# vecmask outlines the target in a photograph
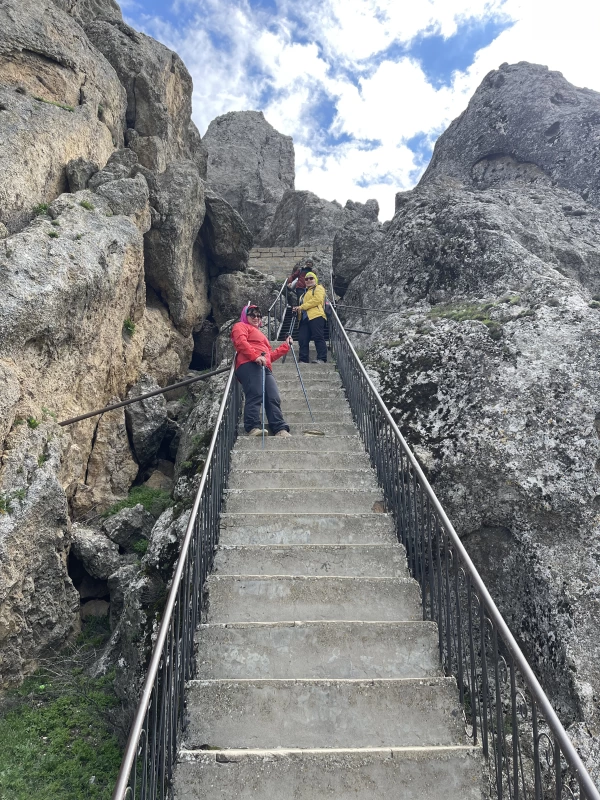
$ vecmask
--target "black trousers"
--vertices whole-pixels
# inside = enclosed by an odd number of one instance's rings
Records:
[[[324,333],[326,319],[322,317],[317,317],[311,320],[302,319],[300,325],[298,334],[299,348],[299,362],[309,363],[309,344],[311,339],[314,341],[317,354],[317,359],[326,362],[327,360],[327,350]]]
[[[247,362],[239,367],[236,371],[236,376],[241,382],[245,396],[244,417],[244,428],[247,433],[253,429],[262,427],[261,409],[262,399],[262,367],[254,362]],[[271,433],[275,434],[282,430],[289,431],[289,427],[286,423],[281,412],[279,391],[275,380],[269,368],[265,368],[265,413]]]

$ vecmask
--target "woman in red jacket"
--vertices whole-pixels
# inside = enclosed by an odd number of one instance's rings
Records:
[[[240,321],[233,326],[231,337],[236,351],[235,372],[238,379],[242,384],[245,396],[244,419],[244,427],[249,436],[262,435],[260,412],[262,397],[262,368],[265,367],[265,412],[272,435],[283,437],[290,437],[289,427],[286,423],[281,412],[279,391],[271,370],[272,361],[276,360],[289,351],[292,341],[290,337],[276,349],[272,351],[269,340],[260,330],[262,316],[258,306],[249,304],[242,311]]]

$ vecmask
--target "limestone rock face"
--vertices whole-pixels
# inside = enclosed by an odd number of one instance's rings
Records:
[[[92,43],[113,66],[127,94],[127,106],[126,123],[129,130],[128,144],[137,154],[142,165],[162,173],[171,161],[194,160],[203,178],[206,173],[206,154],[198,131],[191,119],[192,79],[179,56],[152,38],[136,31],[120,20],[98,19],[85,24],[85,32]]]
[[[107,19],[119,21],[122,20],[121,10],[115,0],[53,0],[54,4],[73,17],[82,25],[94,19]]]
[[[158,195],[152,204],[160,209],[161,217],[147,234],[145,243],[146,265],[146,277],[149,284],[168,306],[170,316],[180,332],[188,337],[194,326],[200,324],[209,313],[206,257],[202,245],[197,239],[205,214],[204,189],[198,168],[192,161],[172,163],[167,170],[156,178]]]
[[[382,394],[424,466],[448,514],[565,724],[583,721],[592,737],[583,750],[597,753],[600,730],[598,648],[600,532],[596,498],[600,495],[599,460],[600,325],[599,292],[600,213],[591,199],[557,185],[568,182],[569,163],[559,170],[546,159],[547,149],[526,151],[533,127],[546,125],[545,110],[528,101],[531,82],[521,81],[521,100],[512,97],[511,104],[528,109],[521,140],[510,116],[504,126],[512,132],[515,154],[531,161],[527,169],[505,169],[501,178],[480,189],[464,171],[456,176],[459,150],[469,154],[475,141],[458,139],[460,128],[468,135],[469,109],[439,141],[436,159],[419,188],[397,195],[397,212],[368,268],[351,283],[344,299],[346,303],[379,310],[349,313],[350,326],[375,331],[367,344],[367,361],[378,374]],[[505,101],[504,92],[514,68],[491,74],[508,75],[493,93],[489,75],[483,83],[488,103],[481,115]],[[564,86],[563,97],[579,98],[578,114],[594,113],[599,96]],[[546,75],[545,70],[517,65],[516,72]],[[575,176],[580,161],[577,148],[570,157]],[[499,134],[495,126],[480,131],[492,139]],[[582,101],[591,98],[586,112]]]
[[[214,276],[224,272],[234,272],[246,269],[250,250],[253,243],[253,237],[243,219],[230,205],[227,201],[208,188],[205,192],[206,215],[201,231],[201,238],[205,248],[210,275]]]
[[[138,473],[138,465],[133,457],[129,443],[123,409],[116,409],[95,420],[96,424],[92,450],[88,460],[85,475],[85,482],[79,482],[71,503],[76,518],[80,518],[92,511],[96,514],[103,512],[116,502],[125,498],[131,485]]]
[[[59,648],[77,628],[79,621],[79,597],[67,574],[67,557],[71,541],[68,526],[68,507],[65,494],[56,478],[62,452],[62,442],[60,434],[48,441],[49,431],[57,428],[49,422],[34,430],[22,425],[13,434],[9,451],[4,457],[4,468],[11,476],[11,491],[2,495],[8,500],[8,511],[0,514],[0,684],[5,685],[21,680],[25,671],[34,667],[39,654],[50,648]]]
[[[167,414],[165,395],[160,394],[125,407],[125,413],[128,429],[138,461],[142,467],[146,467],[155,459],[167,427]],[[159,388],[158,383],[149,376],[143,375],[127,395],[128,399],[151,392]]]
[[[385,238],[383,227],[378,221],[379,207],[376,200],[370,200],[364,204],[347,201],[345,209],[348,213],[348,218],[341,229],[336,233],[333,242],[333,251],[332,268],[334,276],[334,290],[338,295],[343,296],[353,278],[360,274],[367,268],[374,258],[375,254]]]
[[[210,123],[203,140],[208,152],[207,179],[211,187],[231,205],[242,217],[258,243],[262,243],[261,232],[269,223],[279,202],[287,190],[293,190],[295,175],[293,143],[291,137],[282,135],[269,124],[261,111],[228,112]]]
[[[81,157],[68,162],[66,169],[69,190],[73,193],[87,188],[89,179],[98,171],[98,165]]]
[[[0,44],[0,159],[3,167],[0,177],[0,219],[12,232],[22,228],[31,217],[33,208],[40,203],[51,201],[67,188],[65,166],[73,158],[83,158],[103,165],[115,147],[122,144],[125,119],[126,96],[114,70],[108,62],[90,43],[79,25],[49,0],[7,0],[0,8],[0,29],[3,35]]]
[[[594,205],[600,205],[600,174],[596,162],[600,139],[600,93],[578,88],[568,83],[560,73],[551,71],[543,66],[522,62],[514,65],[506,64],[488,74],[461,116],[454,121],[436,145],[432,160],[422,179],[423,183],[442,175],[459,179],[467,185],[484,188],[520,178],[525,183],[534,183],[543,176],[557,185],[575,192]]]
[[[249,301],[258,304],[265,316],[280,287],[274,279],[264,275],[257,270],[250,268],[244,272],[228,273],[220,275],[211,282],[211,293],[212,313],[215,323],[219,326],[231,318],[239,319],[243,307]]]
[[[143,356],[141,367],[143,372],[150,375],[163,387],[180,379],[186,372],[191,360],[194,344],[192,335],[184,336],[177,330],[169,317],[168,311],[152,290],[148,288],[144,316],[137,326],[144,343]]]
[[[272,220],[260,238],[259,243],[269,247],[277,246],[292,247],[302,244],[307,246],[330,245],[336,233],[346,222],[348,214],[339,203],[326,201],[309,191],[291,191],[286,192],[276,210]]]

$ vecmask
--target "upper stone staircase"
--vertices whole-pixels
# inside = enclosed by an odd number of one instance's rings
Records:
[[[384,511],[383,498],[356,429],[334,365],[300,365],[315,421],[310,419],[292,358],[285,363],[273,364],[292,438],[267,438],[239,436],[235,446],[214,570],[207,582],[207,611],[197,634],[198,673],[187,689],[187,725],[175,773],[176,800],[284,800],[401,798],[405,800],[481,800],[483,793],[481,749],[467,745],[456,683],[440,671],[437,625],[423,620],[419,586],[408,574],[404,550],[394,535],[392,521]],[[309,434],[319,428],[325,436]]]

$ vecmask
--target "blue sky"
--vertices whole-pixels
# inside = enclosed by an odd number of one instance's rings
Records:
[[[600,90],[600,77],[595,58],[600,12],[589,0],[571,0],[564,9],[541,0],[142,0],[123,0],[124,19],[178,51],[194,78],[193,115],[202,135],[213,118],[230,110],[259,109],[276,129],[295,138],[297,189],[309,189],[330,200],[365,200],[373,196],[379,200],[381,220],[392,217],[395,192],[413,187],[428,163],[436,138],[463,109],[484,75],[505,61],[529,60],[562,71],[573,83]]]

